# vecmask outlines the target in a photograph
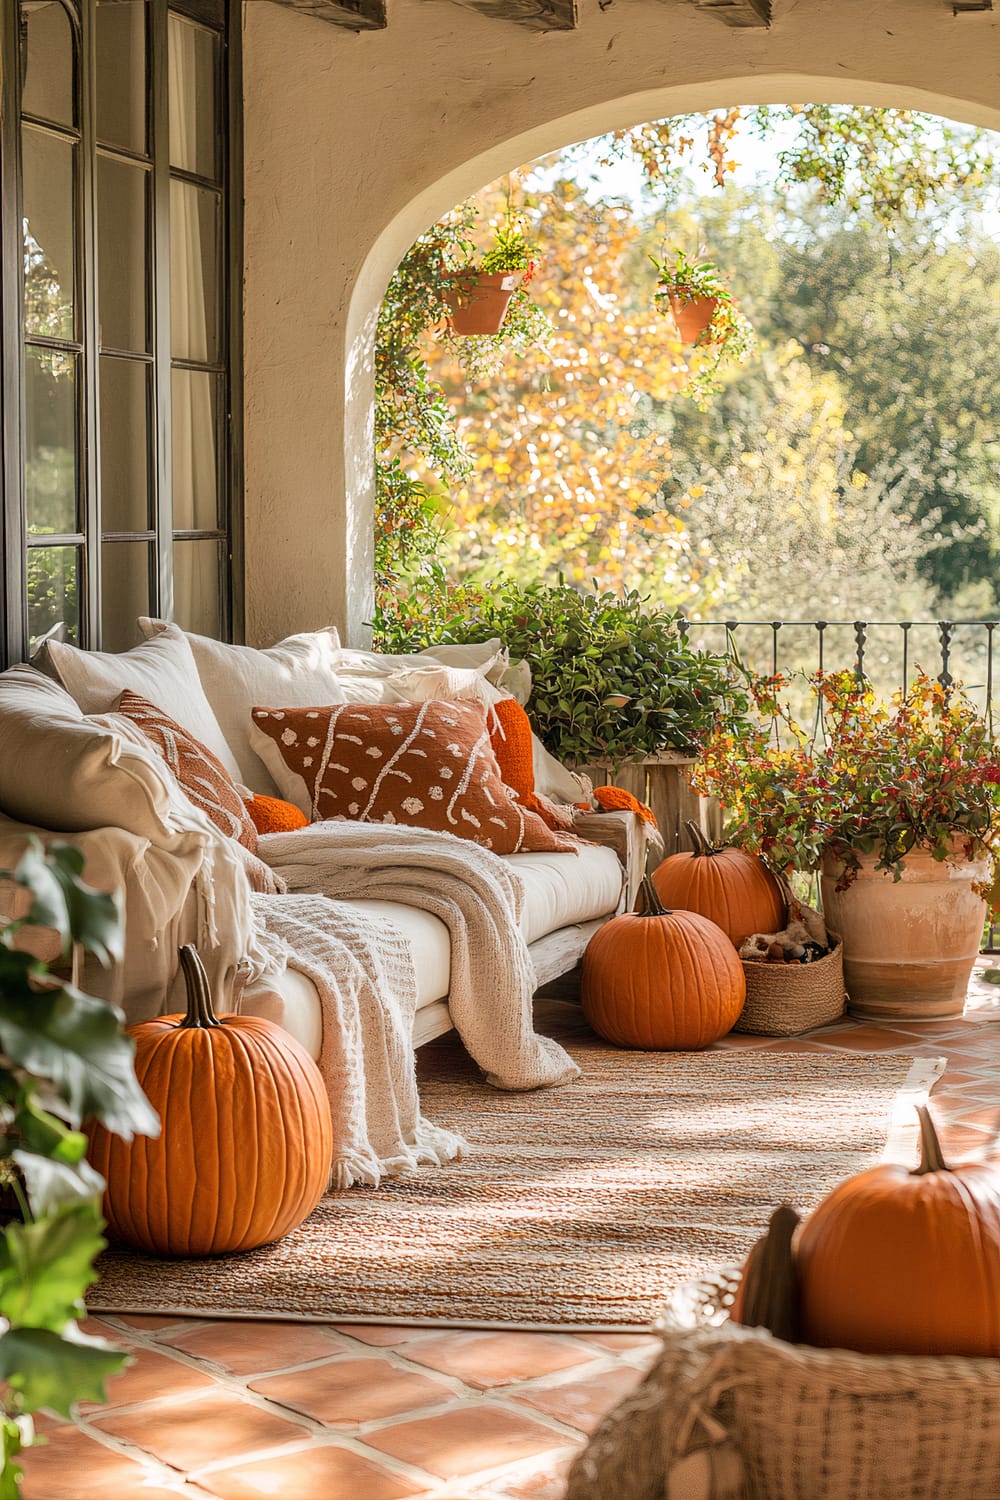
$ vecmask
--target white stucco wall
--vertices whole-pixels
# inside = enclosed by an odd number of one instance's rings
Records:
[[[1000,12],[954,17],[946,0],[775,0],[772,30],[733,30],[683,0],[582,0],[575,32],[541,34],[485,18],[447,0],[390,0],[387,30],[356,34],[265,0],[245,0],[246,464],[247,639],[262,644],[292,630],[336,622],[349,639],[359,641],[371,602],[371,342],[375,311],[393,268],[416,236],[442,212],[503,172],[548,151],[622,125],[727,104],[810,100],[907,105],[1000,129]]]

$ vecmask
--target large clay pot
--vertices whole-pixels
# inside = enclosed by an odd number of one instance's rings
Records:
[[[877,855],[862,856],[858,878],[844,891],[835,891],[843,866],[827,861],[822,872],[823,911],[829,926],[842,933],[845,977],[850,1013],[876,1020],[933,1020],[962,1014],[970,975],[980,948],[987,911],[986,902],[972,887],[989,879],[990,859],[966,859],[963,840],[955,840],[951,857],[939,862],[925,849],[915,849],[906,858],[902,878],[896,883],[890,872],[876,870]]]

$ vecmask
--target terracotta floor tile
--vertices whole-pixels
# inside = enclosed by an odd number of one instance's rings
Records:
[[[365,1436],[366,1444],[413,1466],[420,1467],[443,1479],[458,1478],[520,1460],[565,1445],[557,1432],[503,1407],[481,1404],[457,1408],[449,1413],[397,1423]]]
[[[835,1040],[831,1039],[830,1046],[837,1050],[846,1049],[865,1052],[897,1049],[907,1047],[912,1039],[905,1038],[874,1025],[864,1025],[839,1034]],[[947,1049],[941,1047],[942,1053]]]
[[[208,1360],[235,1374],[245,1375],[269,1372],[331,1356],[344,1348],[326,1326],[296,1322],[260,1320],[246,1321],[217,1320],[198,1324],[164,1336],[159,1342],[198,1358]]]
[[[612,1352],[629,1352],[638,1349],[658,1350],[661,1346],[658,1337],[651,1333],[614,1332],[610,1333],[581,1335],[588,1343],[597,1345]]]
[[[378,1420],[453,1399],[453,1389],[443,1381],[393,1366],[386,1358],[340,1360],[250,1382],[252,1388],[269,1400],[292,1408],[327,1424],[356,1424]]]
[[[218,1500],[400,1500],[425,1493],[421,1485],[394,1475],[379,1465],[340,1447],[316,1445],[268,1459],[226,1467],[201,1476],[201,1481]]]
[[[111,1434],[128,1441],[164,1462],[184,1471],[200,1467],[215,1460],[238,1456],[302,1438],[303,1427],[221,1389],[214,1389],[190,1400],[164,1405],[151,1404],[136,1412],[103,1414],[91,1419],[94,1425]]]
[[[129,1326],[144,1330],[156,1330],[191,1321],[179,1315],[114,1314],[114,1316]]]
[[[118,1407],[143,1401],[170,1397],[212,1388],[213,1383],[210,1377],[169,1356],[141,1349],[133,1351],[131,1365],[121,1374],[110,1379],[107,1384],[108,1406]],[[104,1408],[100,1403],[80,1403],[80,1413],[91,1413]]]
[[[21,1500],[140,1500],[164,1500],[170,1492],[158,1486],[144,1466],[117,1454],[93,1440],[72,1424],[63,1424],[46,1430],[47,1443],[27,1450],[20,1458],[25,1474]],[[186,1493],[190,1500],[199,1500],[206,1492],[192,1487]],[[170,1500],[179,1500],[175,1489]]]
[[[489,1488],[490,1495],[509,1500],[563,1500],[569,1471],[576,1456],[575,1450],[555,1458],[546,1457],[537,1469],[530,1469],[527,1473],[521,1472],[515,1479],[494,1481]]]
[[[341,1324],[330,1325],[338,1332],[368,1345],[386,1347],[407,1343],[415,1339],[424,1337],[436,1330],[424,1326],[402,1326],[367,1324]]]
[[[586,1434],[591,1433],[605,1414],[643,1379],[643,1371],[625,1366],[618,1367],[575,1381],[524,1391],[510,1398],[554,1417]]]
[[[406,1351],[408,1359],[457,1378],[478,1389],[487,1389],[560,1371],[592,1359],[593,1355],[580,1345],[555,1335],[528,1332],[444,1331],[424,1340],[417,1346]]]

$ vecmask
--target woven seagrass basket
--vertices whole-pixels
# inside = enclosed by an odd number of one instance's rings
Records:
[[[735,1267],[678,1291],[657,1325],[664,1351],[643,1383],[606,1417],[571,1471],[566,1500],[771,1500],[996,1500],[1000,1493],[1000,1359],[871,1355],[785,1343],[764,1330],[731,1324],[727,1317],[740,1272]]]
[[[792,1036],[820,1027],[842,1015],[845,1010],[845,990],[843,968],[843,946],[838,936],[836,946],[827,956],[808,964],[763,963],[742,961],[746,981],[746,1000],[744,1008],[734,1027],[735,1031],[770,1036]]]

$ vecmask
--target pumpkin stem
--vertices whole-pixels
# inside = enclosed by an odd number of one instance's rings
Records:
[[[911,1175],[924,1175],[935,1172],[952,1170],[944,1158],[933,1121],[927,1106],[918,1104],[917,1111],[920,1122],[921,1136],[921,1162]]]
[[[210,1028],[221,1024],[214,1011],[207,974],[203,962],[194,945],[188,944],[178,949],[187,989],[187,1013],[179,1025],[183,1028]]]
[[[700,827],[693,821],[687,819],[685,826],[693,846],[693,855],[697,857],[714,855],[717,851],[711,844]]]
[[[635,911],[638,916],[664,916],[669,914],[669,910],[663,906],[655,887],[649,874],[643,876],[639,889]]]

